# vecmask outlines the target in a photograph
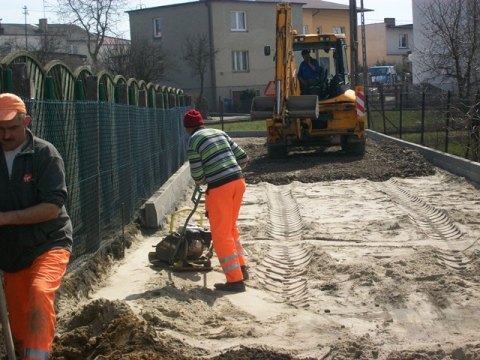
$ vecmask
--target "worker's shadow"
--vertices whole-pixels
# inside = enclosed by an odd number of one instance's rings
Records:
[[[177,269],[166,263],[159,261],[155,261],[150,264],[150,268],[158,272],[165,272],[168,276],[169,280],[172,281],[174,276],[175,277],[194,282],[200,281],[204,276],[204,275],[213,270],[210,268],[204,268],[200,266],[196,268]]]
[[[157,272],[164,272],[167,277],[165,286],[155,289],[146,291],[141,293],[131,294],[125,297],[125,301],[133,301],[141,299],[150,300],[148,299],[163,297],[169,297],[174,298],[179,301],[189,301],[192,297],[206,302],[209,306],[213,305],[216,299],[228,294],[224,292],[214,290],[213,288],[208,286],[207,277],[213,270],[205,270],[199,271],[193,270],[183,271],[173,270],[170,265],[160,262],[155,262],[149,266]],[[179,281],[186,281],[197,284],[196,285],[187,289],[178,284]]]

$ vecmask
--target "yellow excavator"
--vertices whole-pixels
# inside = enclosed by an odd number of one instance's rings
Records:
[[[329,33],[323,34],[298,34],[292,25],[292,12],[289,3],[276,4],[276,38],[275,61],[275,78],[267,88],[274,89],[268,96],[257,96],[253,98],[250,113],[252,119],[266,119],[267,131],[267,144],[268,154],[270,158],[287,157],[290,147],[321,146],[326,147],[338,145],[348,154],[362,156],[365,152],[365,113],[363,99],[363,88],[359,86],[351,91],[347,63],[345,35]],[[318,80],[300,91],[300,83],[297,77],[297,59],[301,59],[301,50],[308,50],[310,56],[317,60],[325,72]],[[263,51],[269,56],[270,50],[267,45]]]

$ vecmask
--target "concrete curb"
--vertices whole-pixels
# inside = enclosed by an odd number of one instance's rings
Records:
[[[188,186],[193,183],[190,174],[188,161],[148,200],[143,207],[143,222],[145,227],[150,228],[159,228],[163,224],[167,217],[175,208],[178,201],[183,195]],[[402,146],[414,149],[423,155],[433,165],[448,171],[456,175],[463,177],[472,182],[475,186],[480,187],[480,164],[455,156],[389,136],[371,130],[367,130],[367,137],[377,141],[385,140],[394,141]],[[232,138],[239,137],[266,137],[266,132],[262,131],[246,131],[244,132],[227,132]]]
[[[475,186],[480,186],[480,164],[454,155],[449,154],[423,146],[408,142],[403,140],[370,130],[367,130],[367,137],[377,141],[380,140],[387,140],[396,142],[402,146],[414,149],[423,155],[427,160],[433,164],[433,165],[448,171],[454,174],[465,178],[474,183]]]
[[[143,225],[147,228],[159,228],[164,222],[166,217],[174,210],[178,200],[182,197],[187,186],[193,182],[190,175],[189,164],[187,161],[175,174],[170,177],[164,185],[151,196],[144,205],[143,215],[144,213]]]
[[[264,137],[266,141],[267,133],[266,131],[230,131],[226,133],[232,138],[252,137]]]

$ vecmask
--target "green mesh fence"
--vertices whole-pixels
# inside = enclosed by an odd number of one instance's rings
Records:
[[[383,88],[369,87],[368,92],[368,120],[370,129],[411,142],[463,157],[467,157],[470,144],[469,140],[470,132],[468,125],[471,120],[461,110],[460,99],[452,97],[449,101],[447,92],[433,91],[421,91],[421,89],[407,89],[399,87],[387,87]]]
[[[182,115],[188,108],[159,109],[138,107],[108,103],[86,102],[28,101],[27,106],[33,119],[31,126],[33,133],[54,144],[64,158],[69,196],[67,208],[72,219],[74,230],[74,242],[73,259],[91,253],[102,247],[102,241],[109,241],[122,229],[122,225],[129,222],[143,203],[180,168],[186,159],[185,144],[187,137],[181,122]]]

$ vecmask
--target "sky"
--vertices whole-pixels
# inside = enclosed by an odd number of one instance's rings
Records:
[[[13,2],[9,6],[1,5],[0,18],[0,23],[18,23],[25,24],[25,17],[28,24],[38,24],[38,19],[46,17],[49,23],[59,23],[55,10],[56,0],[19,0]],[[364,7],[375,11],[365,13],[365,24],[383,22],[383,18],[390,17],[396,18],[396,25],[412,24],[412,0],[363,0]],[[131,10],[141,8],[183,3],[193,1],[191,0],[128,0],[128,6],[125,10]],[[128,15],[123,13],[119,30],[125,37],[129,37],[129,32]],[[329,0],[332,2],[347,5],[349,4],[349,0]],[[357,0],[357,7],[361,6],[361,0]],[[27,15],[25,15],[25,5],[27,9]],[[9,0],[1,0],[2,3]]]

